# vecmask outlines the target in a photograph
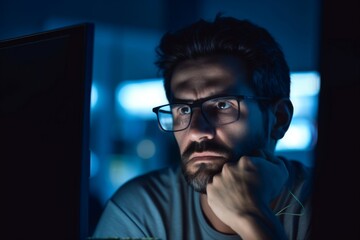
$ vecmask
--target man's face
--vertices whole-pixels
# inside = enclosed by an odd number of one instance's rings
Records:
[[[251,154],[254,150],[265,147],[269,139],[268,127],[265,127],[262,113],[257,102],[248,100],[244,100],[240,102],[240,119],[227,125],[213,126],[206,121],[199,108],[194,108],[192,118],[190,125],[187,129],[174,133],[180,150],[184,175],[188,182],[199,192],[205,193],[207,183],[213,176],[221,171],[224,164],[229,161],[238,161],[241,156]],[[242,95],[255,96],[248,83],[248,73],[245,64],[241,59],[231,56],[218,56],[216,57],[208,57],[195,60],[189,60],[181,63],[176,67],[171,80],[171,90],[175,99],[190,102],[196,100],[224,94],[231,95]]]

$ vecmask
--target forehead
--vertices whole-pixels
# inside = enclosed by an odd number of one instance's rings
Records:
[[[207,57],[181,62],[174,70],[171,81],[171,90],[174,97],[178,99],[198,99],[220,94],[246,94],[251,92],[251,91],[248,81],[248,72],[245,63],[240,58],[232,56],[215,56],[211,57]]]

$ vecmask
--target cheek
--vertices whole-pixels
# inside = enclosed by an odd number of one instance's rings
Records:
[[[183,153],[184,149],[185,151],[186,144],[185,137],[187,135],[183,133],[186,131],[181,131],[179,132],[175,132],[174,135],[180,151],[180,153]]]
[[[250,153],[254,150],[258,148],[263,148],[265,145],[265,139],[263,121],[253,121],[249,119],[241,119],[237,122],[224,127],[218,131],[218,136],[229,148],[233,149],[236,156],[239,156]]]
[[[242,127],[237,132],[239,134],[252,140],[258,138],[262,139],[264,136],[264,130],[265,132],[264,123],[264,116],[256,102],[250,102],[246,105],[242,104],[240,108],[242,109],[241,114],[241,116],[239,120],[239,124],[240,122]],[[236,130],[232,131],[236,132]]]
[[[225,126],[218,130],[217,134],[219,139],[221,139],[221,142],[225,143],[228,147],[232,149],[236,146],[242,145],[240,144],[245,141],[248,135],[248,131],[244,123],[234,123],[229,125]]]
[[[242,145],[243,142],[247,141],[248,138],[251,133],[251,121],[248,107],[246,106],[242,103],[240,103],[240,110],[241,108],[240,116],[239,120],[231,124],[221,127],[218,132],[218,136],[228,145],[228,147],[232,148],[236,147],[237,148]]]

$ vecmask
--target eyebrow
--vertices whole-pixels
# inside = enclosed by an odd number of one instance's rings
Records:
[[[204,101],[215,98],[225,97],[232,96],[237,96],[242,94],[235,95],[237,94],[226,93],[222,92],[222,93],[217,94],[209,96],[209,97],[202,98],[194,100],[192,99],[180,99],[173,97],[171,103],[192,103],[198,101]]]
[[[211,95],[211,96],[199,99],[196,99],[198,100],[205,99],[209,99],[218,97],[235,96],[240,95],[244,95],[244,93],[238,93],[238,89],[233,87],[229,87],[229,88],[224,89],[220,92],[214,95]],[[176,98],[172,92],[170,103],[191,103],[195,101],[197,100],[192,99],[186,99]]]

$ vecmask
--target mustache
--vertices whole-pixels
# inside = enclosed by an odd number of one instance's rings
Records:
[[[204,141],[200,142],[191,142],[182,155],[182,158],[187,158],[187,159],[195,152],[204,152],[206,151],[213,152],[229,156],[233,155],[232,154],[232,149],[228,148],[228,147],[218,143],[211,141]]]

